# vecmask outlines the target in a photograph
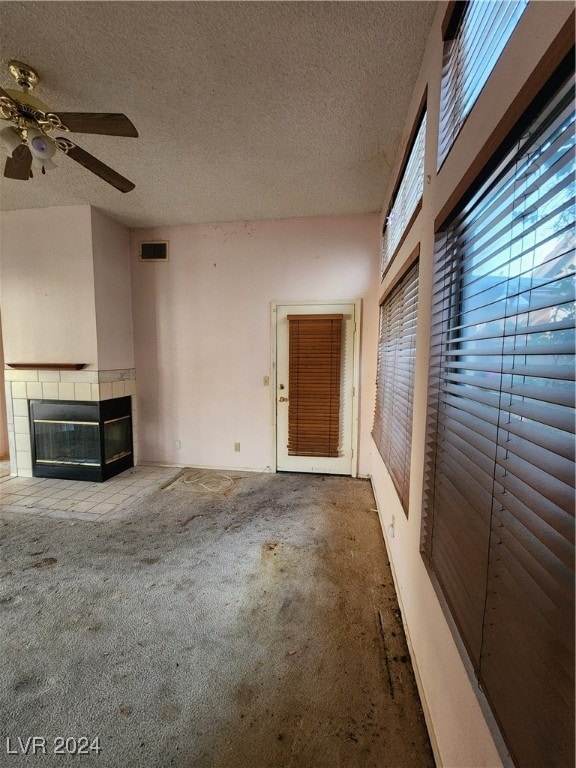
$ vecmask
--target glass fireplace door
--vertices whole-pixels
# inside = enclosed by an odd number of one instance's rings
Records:
[[[87,480],[102,482],[133,466],[133,452],[131,406],[131,398],[126,396],[102,401],[76,401],[30,400],[32,463],[33,475],[39,477],[52,477]]]
[[[58,464],[88,466],[100,466],[100,439],[98,422],[59,421],[40,419],[34,419],[34,426],[36,457],[36,464]]]
[[[104,459],[106,464],[110,464],[126,456],[131,455],[132,450],[131,419],[129,415],[110,420],[104,422]]]

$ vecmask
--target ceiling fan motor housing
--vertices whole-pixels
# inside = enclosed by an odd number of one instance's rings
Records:
[[[9,69],[10,73],[20,87],[31,91],[39,82],[39,76],[32,68],[22,62],[16,61],[11,61],[9,64]]]

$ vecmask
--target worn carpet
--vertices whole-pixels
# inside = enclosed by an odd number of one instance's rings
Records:
[[[245,477],[207,478],[202,489],[180,479],[137,503],[125,519],[106,523],[81,523],[5,512],[0,522],[0,766],[96,766],[114,768],[425,768],[434,764],[414,680],[370,484],[349,478],[293,474],[263,474]]]

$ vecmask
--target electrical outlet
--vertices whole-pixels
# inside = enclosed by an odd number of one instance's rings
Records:
[[[235,442],[234,445],[234,451],[236,452],[240,452],[240,442]]]

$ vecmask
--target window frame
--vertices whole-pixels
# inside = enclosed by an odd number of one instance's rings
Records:
[[[434,232],[437,232],[459,212],[471,197],[473,190],[485,181],[510,149],[512,143],[511,139],[521,121],[528,121],[531,115],[535,115],[545,102],[547,87],[557,71],[562,68],[574,49],[574,32],[575,14],[574,11],[557,34],[552,44],[527,79],[523,87],[509,105],[502,117],[471,162],[434,218]]]
[[[449,155],[462,129],[507,47],[530,0],[498,0],[504,8],[510,8],[514,2],[518,7],[522,1],[524,6],[514,25],[510,30],[491,67],[479,81],[479,88],[473,100],[465,107],[458,108],[457,104],[472,86],[468,80],[464,86],[447,88],[448,79],[453,83],[464,77],[463,66],[460,59],[461,41],[469,8],[475,3],[482,3],[485,8],[490,4],[481,0],[451,0],[448,5],[441,28],[444,48],[439,106],[439,126],[436,165],[437,173],[441,170]],[[490,24],[499,16],[495,15],[487,19]],[[485,48],[485,55],[490,53],[490,48]],[[495,7],[497,0],[489,0]],[[490,39],[492,35],[486,34],[486,39]],[[448,126],[444,130],[443,123]],[[451,139],[448,133],[452,133]]]
[[[412,442],[415,358],[418,322],[419,266],[420,246],[418,243],[397,279],[390,285],[381,298],[379,307],[378,362],[377,366],[375,407],[372,436],[379,453],[389,473],[407,518],[409,513],[411,452]],[[406,340],[405,331],[412,326],[413,344],[400,350],[400,342]],[[393,365],[386,367],[385,361],[391,352],[394,358]],[[402,355],[401,376],[398,371],[398,355]],[[405,387],[399,386],[400,379],[404,379]],[[407,397],[399,395],[403,390],[407,392]],[[385,329],[385,317],[388,309],[388,315]],[[398,417],[398,412],[403,412],[402,418]],[[395,439],[390,438],[391,433],[395,435]]]
[[[389,218],[397,201],[407,168],[409,164],[422,123],[427,118],[427,87],[424,92],[416,114],[416,117],[409,135],[401,162],[399,171],[387,209],[382,230],[381,247],[380,280],[383,280],[403,244],[415,221],[422,207],[426,178],[425,170],[426,158],[426,137],[427,127],[424,132],[423,141],[422,166],[422,192],[406,224],[398,241],[388,256],[385,255],[385,241]]]
[[[453,281],[446,276],[446,271],[454,270],[453,275],[465,269],[464,262],[455,264],[463,250],[456,239],[453,254],[447,251],[443,262],[435,260],[435,298],[432,309],[432,328],[445,325],[431,349],[431,367],[429,389],[429,401],[433,404],[428,413],[427,450],[425,458],[425,486],[422,521],[422,555],[429,574],[451,626],[457,625],[458,639],[464,642],[466,653],[501,725],[501,719],[494,705],[493,696],[481,674],[482,651],[484,640],[484,624],[482,624],[482,636],[477,647],[471,647],[471,641],[465,637],[466,630],[451,607],[432,563],[432,549],[434,545],[434,508],[430,501],[436,476],[436,463],[438,459],[437,440],[440,440],[438,407],[434,407],[435,402],[440,402],[439,390],[446,385],[439,369],[450,359],[457,364],[462,359],[457,356],[447,358],[444,351],[451,338],[450,334],[460,323],[463,309],[458,286],[464,285],[461,273]],[[517,118],[514,128],[514,136],[505,141],[491,160],[485,173],[479,175],[453,212],[436,231],[437,237],[450,229],[470,204],[481,200],[487,180],[493,186],[491,177],[515,144],[522,145],[521,133],[532,128],[532,122],[545,106],[554,101],[551,95],[567,75],[567,71],[573,72],[574,51],[572,47],[558,69],[532,101],[529,107]],[[490,605],[488,598],[490,588],[494,588],[494,580],[490,581],[490,574],[486,572],[486,582],[482,588],[487,595],[484,610]],[[496,470],[499,461],[497,454],[500,445],[498,437],[494,445],[495,455],[495,487],[500,483]],[[491,529],[486,558],[498,542],[496,536],[493,541]],[[492,509],[499,498],[492,489]],[[498,423],[501,414],[507,412],[498,403]],[[502,364],[509,353],[504,346],[502,352]],[[466,248],[470,247],[468,233],[466,239]],[[451,570],[459,566],[451,563]],[[503,736],[508,737],[503,727]],[[484,613],[482,622],[487,621]],[[456,353],[460,347],[454,347]]]

